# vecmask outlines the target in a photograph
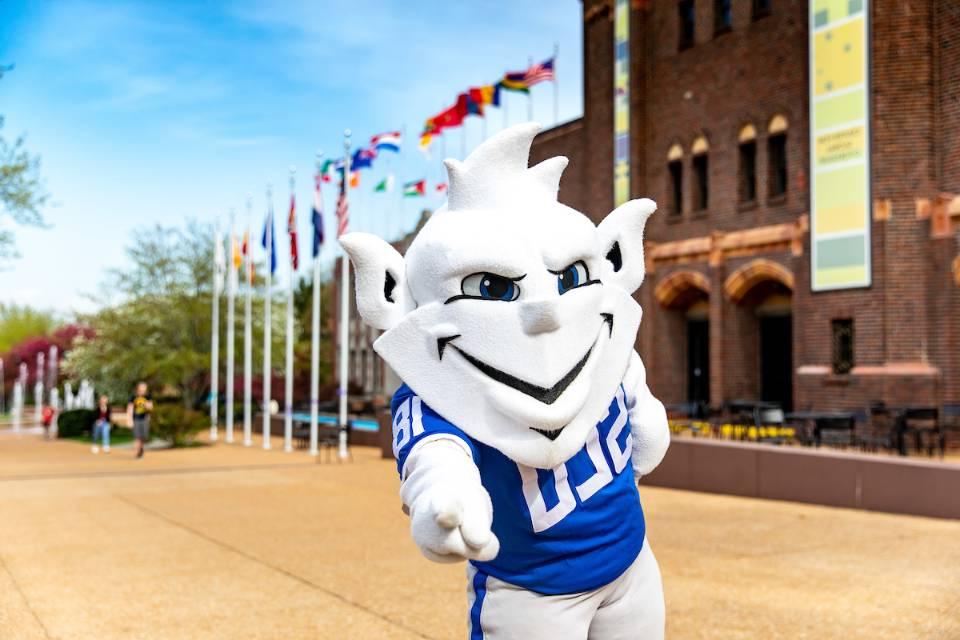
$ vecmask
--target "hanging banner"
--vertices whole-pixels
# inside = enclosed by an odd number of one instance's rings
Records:
[[[630,136],[629,79],[629,30],[630,4],[629,0],[616,0],[614,23],[614,171],[613,179],[614,191],[614,206],[619,206],[630,199],[630,147],[629,140]]]
[[[811,0],[810,5],[810,53],[811,255],[811,286],[813,291],[866,287],[871,285],[870,225],[871,215],[869,37],[868,26],[869,0]]]

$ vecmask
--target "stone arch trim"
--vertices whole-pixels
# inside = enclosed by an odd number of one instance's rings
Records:
[[[786,132],[789,127],[789,123],[785,115],[779,114],[775,114],[770,120],[768,124],[768,133],[772,135],[775,134]]]
[[[754,141],[757,137],[757,131],[755,126],[751,123],[746,123],[740,129],[738,135],[738,142],[743,143]]]
[[[707,277],[699,272],[691,270],[681,270],[673,273],[660,281],[654,289],[654,295],[658,303],[664,308],[673,308],[680,296],[691,289],[699,291],[708,296],[711,290],[710,283]]]
[[[724,282],[724,291],[727,297],[733,302],[739,304],[753,287],[766,280],[772,280],[781,284],[793,291],[795,280],[792,271],[778,263],[767,259],[756,259],[742,266],[732,273]]]

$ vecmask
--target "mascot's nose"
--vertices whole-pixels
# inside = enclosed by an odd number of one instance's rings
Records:
[[[524,332],[528,334],[535,334],[554,331],[562,325],[557,300],[533,300],[521,303],[520,310],[521,321]]]

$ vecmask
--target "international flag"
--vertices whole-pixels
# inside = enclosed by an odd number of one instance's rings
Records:
[[[354,171],[352,170],[350,174],[349,184],[351,188],[359,188],[360,184],[360,175],[359,171]]]
[[[466,106],[464,103],[462,106],[458,100],[458,103],[439,113],[432,118],[435,131],[438,133],[444,129],[462,125],[464,119],[467,114],[466,110],[462,108]]]
[[[500,85],[484,85],[486,86],[476,87],[469,89],[469,94],[471,99],[483,105],[491,105],[496,107],[500,106]]]
[[[273,209],[271,204],[265,220],[261,243],[262,247],[268,251],[270,259],[270,274],[276,273],[277,262],[276,255],[276,235],[274,231],[273,216]]]
[[[470,93],[467,92],[459,94],[458,99],[457,108],[466,114],[484,116],[483,104],[475,100],[471,97]]]
[[[342,172],[343,168],[343,159],[328,159],[322,165],[320,173],[324,182],[333,182],[337,172]]]
[[[372,137],[370,142],[371,146],[378,152],[385,151],[399,152],[401,147],[401,142],[402,134],[398,131],[379,134]]]
[[[372,168],[373,162],[377,155],[377,152],[375,148],[361,148],[354,153],[351,162],[351,171],[356,171],[363,169]]]
[[[440,182],[442,183],[438,183],[435,187],[436,192],[442,194],[447,192],[448,185],[444,182]]]
[[[430,157],[429,149],[432,142],[433,133],[429,131],[424,131],[421,135],[418,147],[421,152],[428,158]]]
[[[530,66],[526,72],[524,79],[528,88],[542,82],[555,80],[554,63],[554,57],[543,62]]]
[[[243,260],[240,247],[239,240],[235,234],[231,233],[231,261],[234,269],[239,269],[242,265]]]
[[[426,190],[426,180],[420,180],[418,181],[411,182],[403,184],[403,197],[421,197],[425,196]]]
[[[287,231],[290,239],[290,250],[291,266],[294,271],[298,269],[298,248],[297,235],[296,212],[295,195],[291,192],[290,207],[288,217]]]
[[[312,256],[315,258],[319,256],[320,250],[324,240],[324,230],[322,214],[323,209],[321,188],[322,178],[319,174],[315,178],[315,185],[314,198],[312,210],[313,242],[312,249]]]
[[[529,92],[529,86],[526,81],[527,71],[520,71],[518,72],[507,72],[499,83],[500,87],[505,90],[521,92],[525,93]]]
[[[254,265],[251,254],[250,239],[250,235],[249,228],[247,228],[244,233],[241,248],[242,254],[246,261],[248,268],[248,282],[252,284],[254,277]]]
[[[346,190],[348,185],[341,175],[339,192],[336,205],[336,215],[338,223],[338,237],[347,232],[349,224],[349,214]]]
[[[388,193],[392,191],[394,182],[394,174],[389,174],[375,186],[374,192]]]

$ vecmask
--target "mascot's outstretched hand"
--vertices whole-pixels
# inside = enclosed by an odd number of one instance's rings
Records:
[[[489,561],[496,557],[500,543],[492,532],[492,507],[489,495],[481,483],[478,469],[470,458],[470,453],[453,440],[439,439],[430,442],[426,442],[407,458],[404,470],[406,474],[401,487],[401,498],[411,517],[411,532],[414,540],[426,558],[439,562],[455,562],[465,560]]]
[[[633,440],[632,463],[635,478],[638,480],[655,469],[663,459],[670,442],[670,434],[666,412],[662,402],[653,396],[646,383],[646,372],[640,356],[634,350],[623,383],[626,390],[627,402]]]
[[[507,128],[483,142],[465,161],[447,160],[448,201],[427,220],[403,256],[382,238],[360,232],[339,238],[356,269],[357,308],[367,324],[383,331],[373,348],[404,381],[391,401],[393,446],[414,542],[428,559],[440,562],[468,561],[469,639],[661,640],[664,633],[664,601],[658,565],[646,537],[646,524],[636,480],[657,467],[670,441],[664,407],[649,391],[643,363],[634,349],[643,311],[633,296],[645,276],[643,232],[656,203],[645,198],[624,203],[598,223],[557,201],[559,182],[568,159],[557,156],[528,167],[530,146],[540,127],[531,123]]]

